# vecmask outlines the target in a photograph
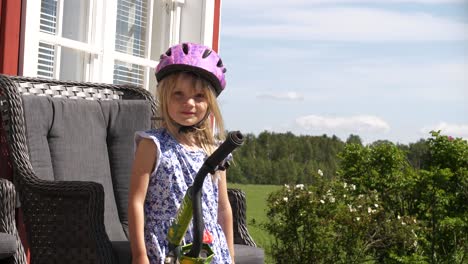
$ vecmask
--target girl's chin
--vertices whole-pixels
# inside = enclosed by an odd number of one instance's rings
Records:
[[[176,122],[179,124],[183,126],[191,126],[196,124],[196,122],[188,121],[186,120],[182,121],[181,119],[181,122]]]

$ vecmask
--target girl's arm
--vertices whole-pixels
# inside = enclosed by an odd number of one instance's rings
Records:
[[[136,150],[130,182],[130,186],[128,206],[130,242],[132,254],[132,263],[136,264],[145,263],[149,263],[147,255],[144,237],[144,210],[143,208],[148,186],[150,175],[154,168],[154,166],[157,156],[156,147],[153,141],[149,139],[143,138],[139,143]]]
[[[218,186],[219,190],[218,195],[218,222],[222,228],[224,232],[232,260],[234,264],[234,257],[235,253],[234,251],[233,226],[232,211],[230,203],[228,197],[227,190],[226,175],[225,171],[218,171],[220,178],[219,176]]]

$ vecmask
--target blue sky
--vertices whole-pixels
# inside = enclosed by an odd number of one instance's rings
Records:
[[[359,135],[365,144],[381,139],[407,144],[429,136],[429,130],[441,130],[444,134],[468,139],[468,0],[289,0],[223,0],[221,13],[220,54],[227,69],[227,90],[219,97],[227,129],[257,134],[266,130],[274,132],[292,132],[297,135],[335,135],[345,141],[350,134]]]

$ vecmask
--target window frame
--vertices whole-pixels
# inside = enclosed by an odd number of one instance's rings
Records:
[[[114,62],[118,61],[140,65],[145,68],[143,85],[146,89],[153,87],[156,81],[152,72],[158,63],[159,55],[166,50],[168,46],[184,41],[190,41],[199,42],[211,47],[213,32],[213,14],[214,0],[203,0],[199,2],[196,11],[187,10],[189,1],[181,0],[146,0],[148,12],[147,17],[146,50],[143,58],[130,55],[115,50],[117,7],[117,0],[86,0],[89,4],[88,23],[88,31],[87,43],[61,37],[62,24],[61,16],[63,12],[62,0],[57,0],[58,11],[57,16],[57,32],[55,36],[40,31],[41,0],[26,0],[27,4],[23,8],[24,25],[22,35],[22,52],[20,60],[20,74],[25,76],[38,77],[38,59],[39,43],[44,42],[55,46],[56,54],[54,58],[54,78],[60,79],[60,66],[56,61],[60,62],[60,51],[62,47],[86,53],[89,57],[88,67],[85,71],[82,81],[114,83]],[[194,36],[184,37],[185,33],[193,31],[189,26],[182,27],[182,19],[193,21],[197,21],[201,25],[194,25],[200,32]]]

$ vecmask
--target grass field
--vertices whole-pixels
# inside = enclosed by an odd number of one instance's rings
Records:
[[[233,188],[240,189],[244,191],[246,195],[247,207],[247,219],[248,229],[250,234],[259,247],[267,249],[271,240],[271,236],[267,232],[261,228],[261,224],[269,221],[266,215],[267,204],[266,200],[269,194],[281,188],[281,186],[269,185],[255,185],[233,184],[228,184],[228,188]],[[266,252],[266,258],[265,263],[272,263]]]

